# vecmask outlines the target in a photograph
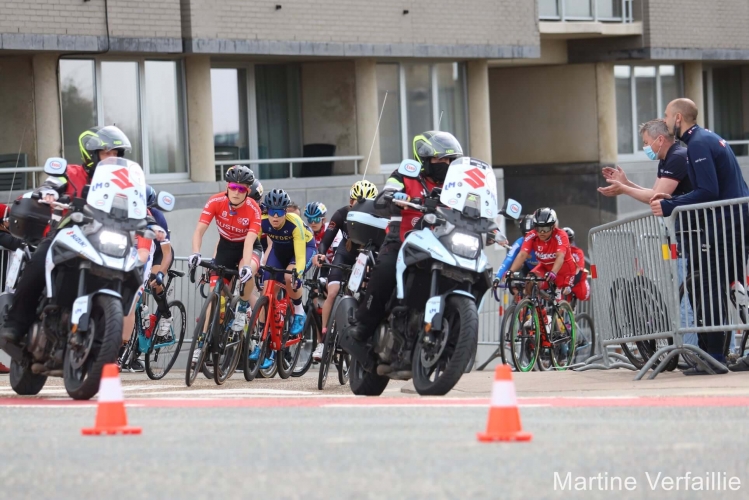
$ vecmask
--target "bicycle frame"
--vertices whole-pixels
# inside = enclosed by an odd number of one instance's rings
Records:
[[[551,307],[550,315],[553,317],[554,313],[558,317],[562,316],[556,297],[556,287],[554,283],[549,283],[549,292],[542,290],[540,284],[546,280],[533,276],[527,276],[523,279],[511,280],[511,282],[533,283],[531,291],[528,297],[533,304],[538,318],[545,318],[547,314],[547,308]],[[552,327],[551,323],[547,324],[546,321],[538,321],[541,325],[541,339],[543,348],[543,342],[549,343],[548,347],[554,345],[549,339]],[[554,341],[559,344],[566,339],[559,339]],[[563,328],[567,329],[566,324]]]
[[[155,336],[153,335],[153,331],[161,318],[161,313],[157,308],[154,315],[155,319],[151,326],[151,332],[149,336],[142,328],[141,305],[145,296],[152,293],[150,287],[145,289],[138,301],[135,311],[135,332],[137,336],[137,346],[140,353],[147,354],[153,350],[168,347],[176,343],[175,337],[171,341],[159,344],[153,344]],[[173,277],[169,276],[167,282],[164,286],[164,291],[165,297],[170,287]]]
[[[265,270],[271,274],[271,278],[264,282],[263,295],[268,298],[268,310],[272,317],[270,322],[266,316],[262,334],[260,337],[260,343],[264,342],[270,333],[270,349],[273,351],[279,351],[282,346],[282,335],[287,313],[291,305],[291,300],[285,293],[282,298],[278,298],[279,293],[285,290],[285,284],[280,283],[274,279],[275,274],[290,274],[293,272],[285,269],[278,269],[266,266],[260,266],[258,273]],[[299,343],[302,341],[302,334],[295,338],[287,340],[283,347],[290,347]]]

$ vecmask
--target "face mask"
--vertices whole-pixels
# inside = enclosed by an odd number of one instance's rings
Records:
[[[652,151],[652,146],[648,145],[643,147],[643,150],[650,160],[657,160],[658,158],[658,154],[662,146],[661,144],[661,146],[657,152]]]
[[[435,163],[430,165],[429,171],[429,175],[432,179],[438,183],[442,183],[446,176],[450,164],[444,163]]]

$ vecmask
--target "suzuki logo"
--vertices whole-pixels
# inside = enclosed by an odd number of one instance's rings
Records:
[[[474,168],[466,172],[467,177],[463,180],[475,189],[484,186],[484,175],[482,171],[478,168]]]
[[[133,187],[133,185],[129,180],[129,174],[127,169],[123,168],[116,171],[111,174],[116,178],[112,179],[113,183],[122,189]]]

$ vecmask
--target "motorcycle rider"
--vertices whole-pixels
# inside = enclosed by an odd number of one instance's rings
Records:
[[[83,197],[84,188],[92,179],[97,165],[102,160],[113,157],[122,157],[131,150],[131,143],[125,134],[115,126],[89,128],[79,136],[79,145],[83,165],[68,165],[62,177],[49,177],[35,192],[39,193],[44,201],[50,202],[58,199],[62,193],[72,197]],[[37,246],[20,279],[4,323],[0,331],[0,339],[16,344],[20,342],[34,321],[37,304],[45,285],[45,261],[47,253],[55,235],[49,235]]]
[[[382,209],[388,207],[392,216],[388,229],[388,234],[379,251],[375,266],[371,273],[365,295],[361,301],[356,314],[356,321],[346,330],[354,341],[364,343],[370,338],[385,315],[387,302],[396,286],[396,264],[398,253],[407,233],[415,228],[422,216],[422,212],[409,208],[402,208],[389,200],[408,201],[415,198],[426,198],[434,188],[442,188],[450,163],[455,159],[463,156],[462,148],[457,139],[450,133],[437,131],[428,131],[414,137],[413,142],[414,159],[420,163],[422,167],[418,178],[407,177],[396,171],[391,174],[382,190],[375,200],[375,208]]]

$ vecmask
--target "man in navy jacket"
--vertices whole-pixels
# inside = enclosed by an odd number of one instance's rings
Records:
[[[670,216],[674,209],[679,206],[749,197],[749,188],[743,178],[737,159],[727,142],[716,134],[697,125],[697,108],[692,100],[681,98],[670,102],[666,108],[665,119],[670,132],[687,144],[688,172],[693,190],[686,194],[674,197],[664,194],[655,194],[651,200],[651,209],[656,216]],[[746,255],[741,238],[749,245],[749,210],[746,203],[738,206],[700,210],[698,216],[705,216],[704,221],[701,225],[702,234],[691,234],[689,238],[701,238],[696,244],[681,247],[702,249],[699,256],[691,254],[690,258],[699,269],[702,284],[709,283],[712,291],[704,289],[705,303],[711,300],[712,304],[705,304],[706,311],[699,313],[700,304],[696,304],[697,317],[703,320],[700,326],[710,326],[723,324],[724,310],[730,299],[727,292],[732,281],[744,282]],[[717,360],[723,362],[725,333],[709,333],[700,335],[700,346]],[[685,374],[700,374],[705,372],[695,369]],[[698,303],[703,292],[697,289]]]

